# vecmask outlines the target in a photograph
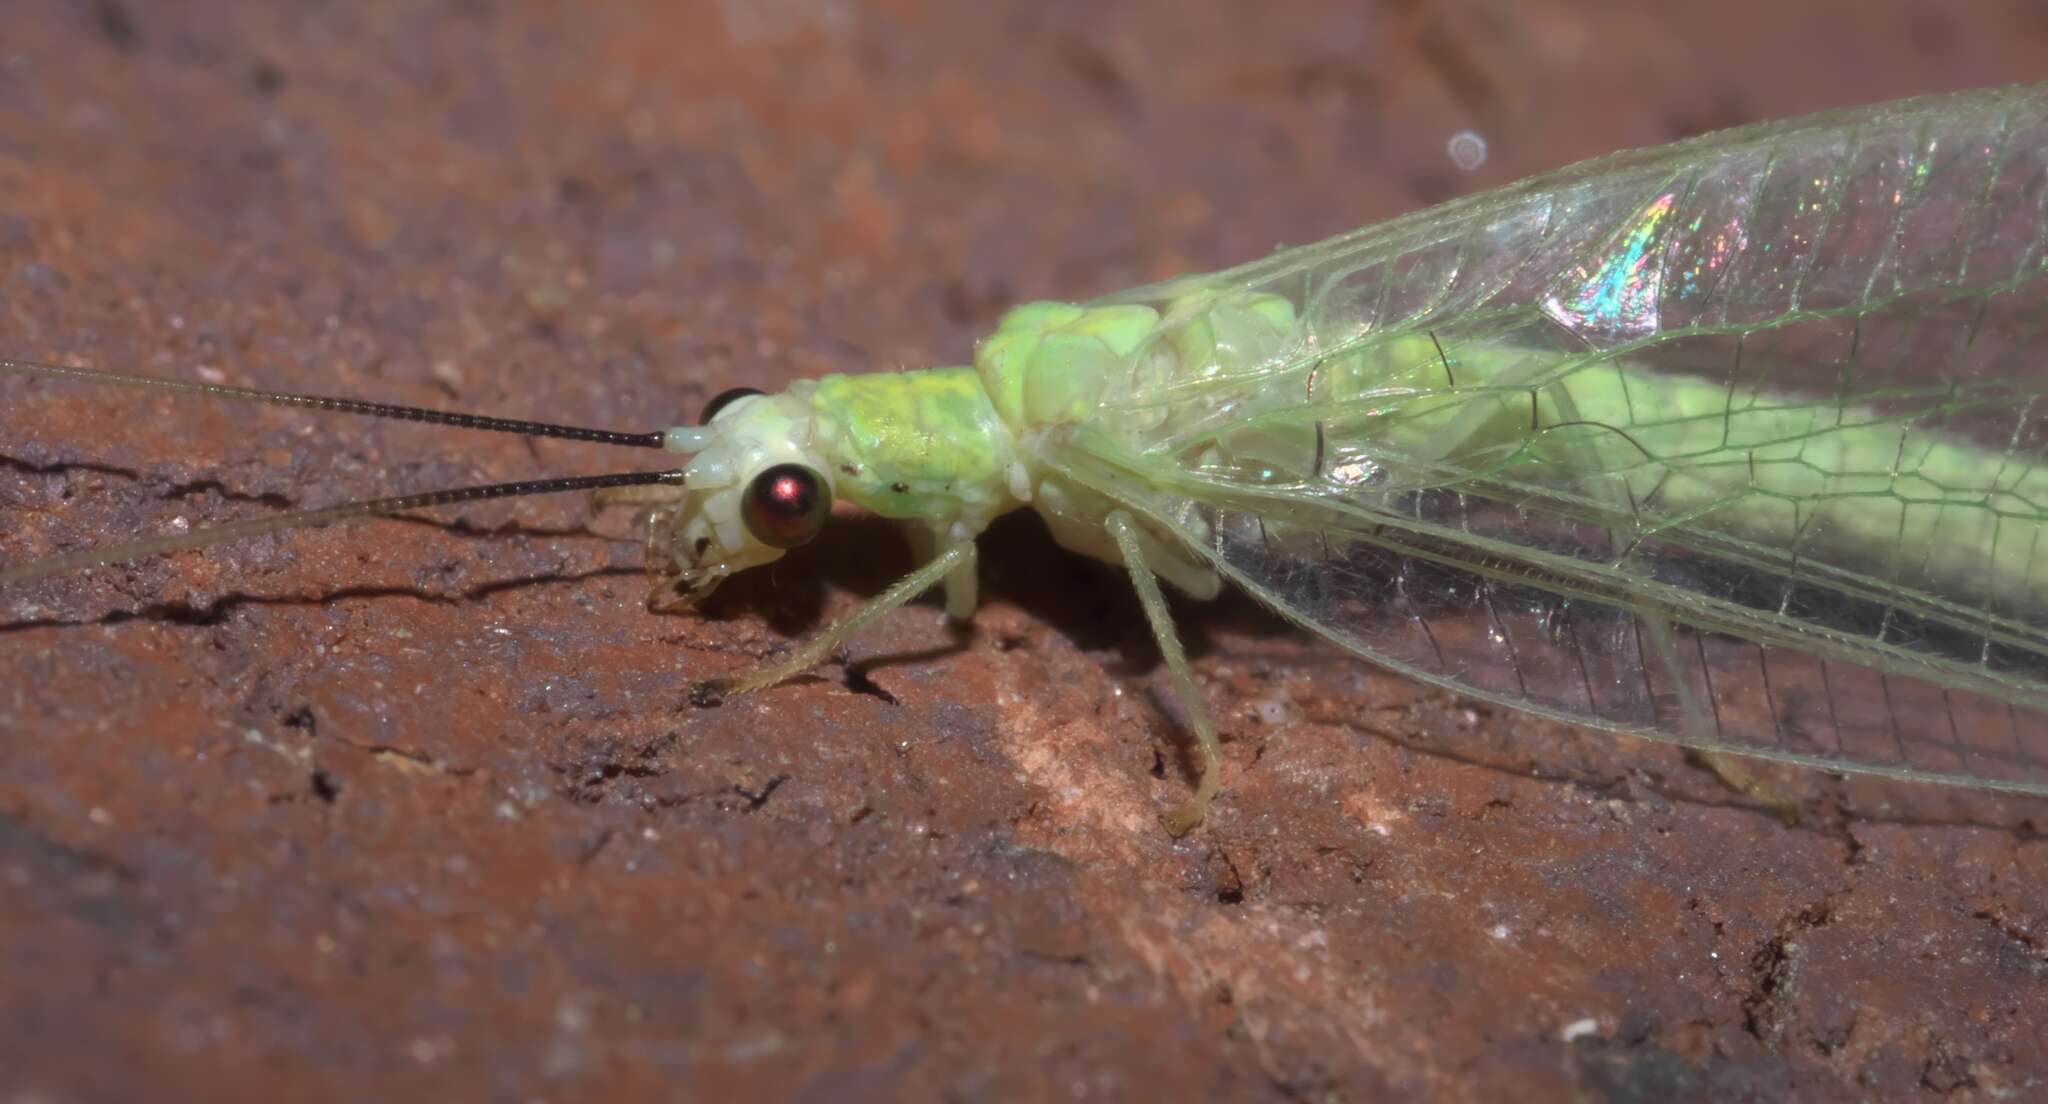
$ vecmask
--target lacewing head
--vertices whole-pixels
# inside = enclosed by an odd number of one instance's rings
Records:
[[[771,562],[814,538],[830,515],[833,493],[829,464],[816,442],[811,404],[800,394],[769,395],[749,388],[718,395],[707,407],[704,426],[670,431],[671,447],[695,453],[684,471],[689,489],[653,512],[649,553],[668,562],[649,565],[669,577],[674,597],[683,605],[700,601],[732,574]]]

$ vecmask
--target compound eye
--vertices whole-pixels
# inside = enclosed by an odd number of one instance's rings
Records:
[[[723,392],[710,399],[700,416],[700,425],[709,425],[719,412],[737,400],[749,396],[766,394],[761,389],[747,387],[736,387]]]
[[[755,538],[772,547],[787,549],[808,543],[819,533],[829,515],[831,506],[830,491],[818,473],[801,464],[786,463],[770,467],[756,474],[746,488],[742,506],[742,521]]]

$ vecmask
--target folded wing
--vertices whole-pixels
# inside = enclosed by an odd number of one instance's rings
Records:
[[[1597,162],[1241,267],[1117,297],[1160,306],[1161,325],[1097,420],[1056,440],[1050,454],[1070,476],[1134,505],[1282,613],[1365,658],[1488,700],[1600,727],[1807,763],[2048,791],[2048,426],[2048,281],[2042,277],[2048,193],[2048,92],[2022,89],[1932,99],[1753,128]]]

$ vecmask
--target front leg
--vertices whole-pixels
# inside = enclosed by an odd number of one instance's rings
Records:
[[[862,629],[887,612],[917,598],[955,570],[975,563],[975,546],[972,539],[956,541],[880,595],[804,643],[781,662],[764,667],[743,677],[702,680],[692,685],[688,694],[694,705],[713,705],[728,697],[771,687],[810,670]]]

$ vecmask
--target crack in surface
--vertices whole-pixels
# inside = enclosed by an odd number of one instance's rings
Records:
[[[120,478],[158,491],[157,497],[166,499],[191,497],[211,493],[224,500],[265,505],[281,509],[291,508],[294,504],[287,496],[274,492],[250,492],[233,489],[217,478],[205,477],[173,482],[141,470],[103,462],[84,460],[62,460],[40,463],[0,452],[0,468],[37,476],[64,475],[81,472]]]
[[[748,813],[756,812],[763,807],[777,790],[793,776],[786,773],[782,773],[771,777],[758,791],[749,791],[743,785],[733,784],[732,790],[746,800],[747,804],[743,812]]]
[[[1817,930],[1833,920],[1831,901],[1823,899],[1780,922],[1773,936],[1762,944],[1750,959],[1751,985],[1741,1002],[1744,1031],[1768,1046],[1780,1042],[1786,1022],[1798,1018],[1785,1007],[1795,996],[1802,949],[1798,942],[1798,932]]]
[[[418,586],[372,586],[343,588],[312,596],[272,596],[230,592],[201,605],[179,602],[152,603],[137,609],[114,610],[93,618],[30,618],[0,623],[0,634],[50,628],[104,627],[134,621],[150,621],[189,626],[205,627],[221,625],[233,611],[242,607],[322,607],[347,601],[410,598],[427,604],[451,606],[481,601],[501,592],[548,585],[567,584],[598,578],[641,574],[637,568],[606,567],[580,572],[536,574],[479,584],[449,593]]]
[[[304,791],[272,794],[269,799],[272,804],[290,804],[311,798],[328,805],[337,803],[344,789],[340,779],[315,758],[318,745],[331,744],[367,755],[381,763],[388,763],[406,774],[426,773],[461,778],[478,773],[479,767],[449,765],[434,755],[416,748],[366,742],[323,731],[311,706],[302,702],[279,713],[276,723],[282,728],[303,733],[304,745],[296,750],[283,748],[266,740],[256,741],[276,750],[288,760],[306,771]]]
[[[1973,918],[1984,921],[2002,936],[2016,943],[2032,956],[2048,959],[2048,946],[2044,946],[2043,939],[1998,909],[1981,908],[1972,912]]]

